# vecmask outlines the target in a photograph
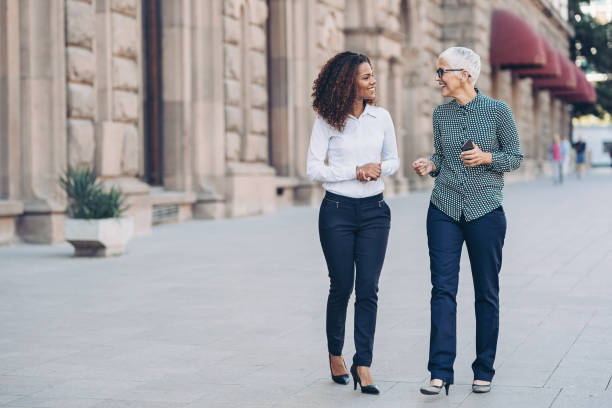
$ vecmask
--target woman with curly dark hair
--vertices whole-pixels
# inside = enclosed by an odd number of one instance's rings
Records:
[[[327,304],[326,327],[331,375],[334,382],[348,385],[349,377],[342,356],[348,300],[355,284],[354,340],[356,351],[350,371],[353,377],[355,390],[358,382],[363,393],[376,394],[380,392],[373,382],[370,370],[372,359],[378,295],[378,283],[385,255],[390,225],[390,209],[383,199],[384,184],[381,177],[393,174],[399,166],[394,126],[388,110],[374,106],[377,85],[368,56],[351,52],[344,52],[336,55],[325,64],[313,85],[313,107],[317,115],[312,131],[307,161],[307,174],[310,179],[322,182],[326,193],[320,208],[319,219],[319,235],[329,273],[330,287]]]

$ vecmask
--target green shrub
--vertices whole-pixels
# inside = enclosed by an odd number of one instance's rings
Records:
[[[113,187],[108,191],[105,190],[101,182],[97,180],[95,173],[92,169],[85,168],[80,170],[75,170],[69,166],[65,175],[60,178],[60,183],[68,197],[68,206],[67,211],[69,217],[80,219],[95,219],[119,217],[130,207],[125,204],[126,198],[122,192]]]

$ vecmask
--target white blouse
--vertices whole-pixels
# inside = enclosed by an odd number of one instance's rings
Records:
[[[369,163],[377,163],[382,162],[382,175],[387,176],[396,172],[399,167],[399,161],[394,126],[389,112],[383,108],[367,105],[358,119],[349,114],[344,130],[341,132],[329,125],[326,120],[318,115],[313,126],[307,160],[307,175],[311,180],[323,182],[324,189],[333,193],[353,198],[360,198],[372,196],[381,193],[384,189],[384,184],[381,177],[377,181],[362,182],[356,179],[356,167]],[[325,165],[326,156],[329,161]]]

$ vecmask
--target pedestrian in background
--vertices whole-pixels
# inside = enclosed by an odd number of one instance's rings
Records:
[[[553,141],[550,148],[552,166],[553,168],[553,184],[563,184],[563,160],[560,139],[557,133],[553,137]]]
[[[326,316],[326,329],[331,375],[334,382],[347,385],[349,379],[342,355],[345,333],[346,315],[349,298],[355,285],[354,341],[356,350],[350,370],[356,388],[358,383],[362,393],[378,394],[380,389],[374,384],[370,370],[372,361],[377,309],[379,279],[385,257],[391,218],[390,209],[383,197],[384,184],[382,178],[398,171],[399,163],[394,126],[388,110],[375,106],[376,82],[369,58],[362,54],[343,52],[330,59],[323,67],[313,85],[313,107],[317,115],[312,131],[307,160],[307,174],[310,179],[322,182],[326,192],[319,211],[319,235],[329,274],[330,282]]]
[[[576,152],[576,169],[577,177],[580,178],[584,175],[585,167],[586,145],[582,137],[579,137],[578,142],[574,143],[573,147]]]
[[[442,96],[451,97],[451,101],[438,106],[433,113],[434,153],[430,159],[419,158],[412,165],[419,176],[428,174],[436,178],[426,220],[432,285],[431,298],[431,326],[428,370],[431,374],[430,384],[419,389],[424,395],[439,394],[444,386],[448,395],[449,385],[454,382],[453,366],[456,355],[456,297],[458,288],[460,259],[463,243],[466,243],[471,266],[475,295],[476,329],[476,358],[472,365],[473,375],[472,391],[479,393],[490,391],[499,330],[499,274],[502,262],[502,251],[506,230],[506,218],[502,205],[504,173],[517,169],[523,160],[516,124],[509,106],[504,102],[495,100],[484,95],[475,87],[480,71],[480,57],[470,49],[453,46],[440,54],[436,73]]]
[[[572,147],[566,135],[563,135],[561,139],[561,144],[562,166],[562,172],[564,177],[568,175],[570,166],[571,158],[571,153]]]

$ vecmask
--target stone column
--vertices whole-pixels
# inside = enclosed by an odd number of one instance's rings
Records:
[[[287,46],[294,57],[288,62],[289,75],[295,79],[286,85],[294,95],[290,108],[294,122],[293,135],[294,141],[293,158],[293,169],[297,183],[294,189],[294,202],[309,205],[318,205],[323,195],[323,190],[319,183],[311,182],[306,175],[306,158],[315,114],[312,108],[312,85],[324,63],[337,53],[346,49],[343,30],[345,25],[345,13],[349,10],[357,7],[345,7],[345,0],[326,1],[322,0],[298,0],[291,3],[292,11],[288,19],[288,30],[293,31],[293,42]]]
[[[221,0],[212,0],[208,2],[195,1],[192,16],[193,25],[192,62],[190,68],[193,79],[193,180],[193,188],[197,195],[197,201],[194,206],[194,216],[201,218],[218,218],[225,215],[225,124],[223,106],[224,93],[223,78],[223,18],[222,13],[223,5]]]
[[[400,168],[396,174],[392,177],[393,185],[393,191],[398,194],[406,193],[409,189],[409,183],[408,179],[405,175],[405,166],[410,166],[411,160],[406,157],[408,152],[406,148],[407,140],[406,122],[404,116],[406,108],[403,104],[402,92],[403,70],[401,60],[395,57],[391,57],[389,65],[389,75],[388,79],[389,85],[388,92],[389,108],[394,124],[396,135],[398,151],[398,156],[400,159]]]
[[[532,90],[532,80],[529,78],[519,80],[518,76],[513,76],[512,81],[512,107],[519,134],[521,146],[524,155],[524,159],[519,170],[509,174],[508,177],[516,179],[521,178],[531,178],[535,176],[537,172],[537,160],[535,156],[534,121],[534,100]]]
[[[0,0],[0,245],[13,242],[16,238],[16,218],[23,213],[23,205],[18,199],[20,195],[20,150],[20,70],[19,39],[20,25],[13,22],[19,22],[19,0]]]
[[[188,151],[192,144],[192,134],[191,130],[192,122],[192,78],[190,70],[192,63],[191,26],[192,0],[177,0],[169,2],[162,2],[163,62],[162,72],[163,78],[163,155],[164,169],[163,173],[164,187],[169,190],[182,191],[190,191],[192,179],[192,158]]]
[[[96,113],[96,95],[94,86],[96,77],[96,59],[94,54],[95,36],[95,9],[91,1],[87,2],[71,0],[66,0],[66,61],[67,105],[68,164],[75,168],[84,167],[93,168],[95,164],[94,157],[96,144],[94,133],[94,125]]]
[[[294,87],[290,86],[294,77],[289,69],[290,62],[294,58],[293,51],[294,31],[290,21],[293,10],[293,5],[291,1],[283,0],[269,0],[269,9],[268,40],[269,47],[268,52],[269,101],[270,135],[270,163],[276,170],[277,175],[284,177],[290,177],[296,175],[293,166],[294,160],[292,147],[293,143],[292,133],[293,121],[292,108]]]
[[[224,52],[225,117],[227,176],[226,192],[227,196],[226,215],[231,216],[240,216],[272,212],[275,208],[276,190],[274,169],[268,165],[269,158],[268,149],[267,79],[266,42],[265,25],[268,14],[267,5],[263,0],[224,0],[223,6],[224,38],[223,48]]]
[[[433,138],[432,113],[434,108],[443,101],[434,82],[434,74],[437,61],[437,56],[442,50],[442,9],[440,0],[427,1],[423,0],[402,0],[401,6],[402,16],[401,21],[402,25],[401,32],[405,34],[402,47],[403,77],[402,89],[403,113],[406,132],[406,137],[402,169],[409,180],[411,189],[430,188],[433,184],[433,179],[429,177],[418,177],[411,167],[411,163],[418,157],[430,157],[433,152]]]
[[[556,133],[560,135],[561,107],[561,102],[555,98],[548,92],[544,92],[546,97],[544,99],[546,108],[546,111],[543,116],[547,123],[546,130],[541,141],[541,153],[542,173],[546,176],[551,176],[553,171],[550,156],[550,151],[553,140],[553,137]]]
[[[19,134],[21,153],[20,176],[21,183],[19,197],[24,204],[24,214],[19,218],[18,231],[24,241],[42,243],[63,242],[63,225],[65,205],[65,199],[57,180],[66,165],[66,103],[64,14],[65,10],[64,0],[41,1],[21,0],[19,4],[19,18],[11,23],[19,25],[20,49],[20,89],[21,109]]]
[[[110,0],[95,0],[94,29],[82,27],[83,35],[94,35],[95,65],[95,115],[94,128],[96,144],[94,161],[97,174],[108,186],[113,185],[118,187],[127,195],[130,208],[127,214],[134,216],[136,233],[144,233],[150,231],[152,213],[148,185],[140,181],[141,171],[141,156],[143,149],[139,128],[142,127],[142,109],[140,96],[142,85],[141,60],[142,56],[141,43],[142,28],[140,2],[133,0],[116,1]],[[69,28],[84,24],[82,15],[69,15]],[[87,106],[85,100],[77,102],[76,106]],[[82,84],[77,89],[84,91]]]
[[[543,92],[536,89],[532,89],[533,109],[533,124],[534,134],[532,156],[535,161],[536,175],[540,175],[542,172],[542,165],[541,161],[542,157],[542,140],[544,137],[544,132],[545,120],[543,116],[544,107],[543,98],[542,99]]]
[[[571,119],[571,105],[562,102],[561,107],[560,134],[559,132],[561,138],[565,137],[570,140]]]

